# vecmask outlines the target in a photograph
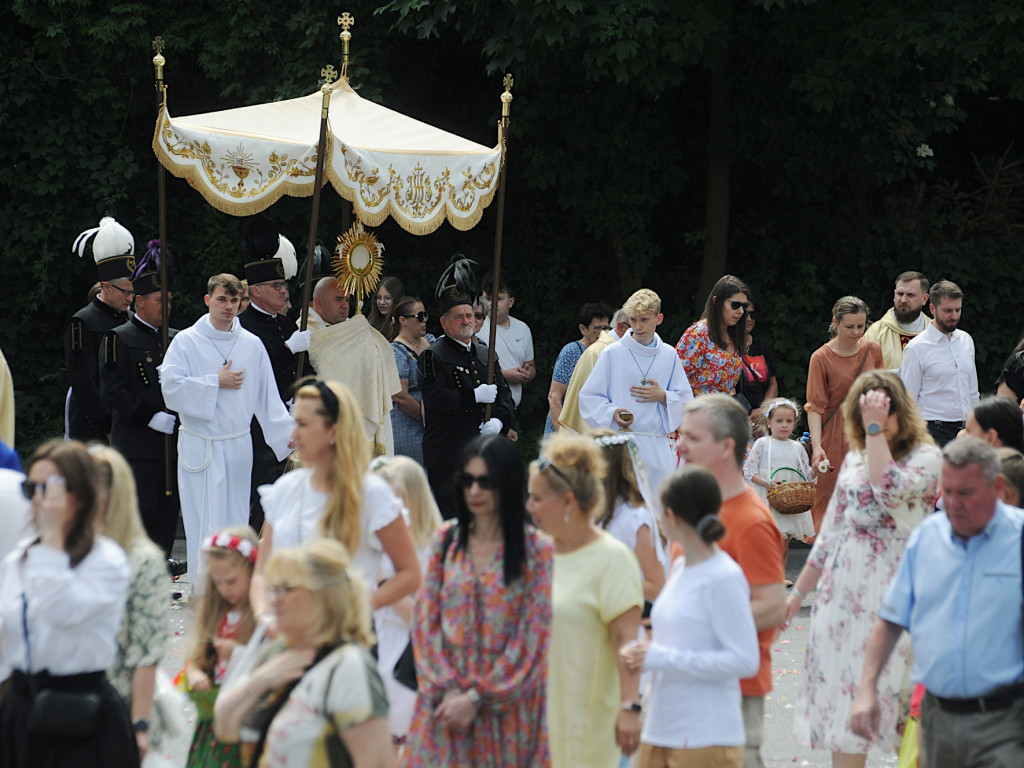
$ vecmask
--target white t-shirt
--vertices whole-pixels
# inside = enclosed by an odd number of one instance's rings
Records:
[[[505,369],[520,367],[526,362],[534,360],[534,350],[532,334],[526,323],[510,315],[508,327],[498,324],[495,345],[495,350],[500,368]],[[520,405],[522,397],[522,385],[509,382],[509,386],[516,406]],[[488,343],[489,337],[489,322],[491,318],[487,317],[477,336],[484,344]]]
[[[319,535],[319,524],[330,494],[314,491],[311,485],[312,468],[301,468],[285,474],[273,484],[259,487],[265,518],[273,528],[273,548],[279,548],[299,545]],[[362,534],[359,547],[353,556],[353,565],[366,582],[371,593],[375,590],[383,549],[376,532],[393,522],[401,513],[401,503],[388,484],[377,475],[366,473],[363,478],[362,501],[360,512]]]
[[[668,557],[659,533],[659,529],[653,516],[645,506],[632,506],[625,500],[620,498],[606,529],[606,531],[635,551],[638,533],[641,527],[647,525],[649,530],[659,563],[668,571]]]
[[[642,735],[643,743],[673,749],[692,749],[713,746],[740,746],[745,744],[739,680],[757,674],[760,660],[757,635],[750,607],[750,591],[742,570],[726,553],[721,552],[690,568],[677,563],[652,608],[652,641],[644,662],[644,669],[653,672],[651,690]]]

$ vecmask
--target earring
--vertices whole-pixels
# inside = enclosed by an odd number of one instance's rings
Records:
[[[335,445],[335,441],[334,438],[331,438],[329,442],[329,443],[332,447]]]
[[[567,509],[563,517],[563,522],[567,524],[569,523],[569,514]]]

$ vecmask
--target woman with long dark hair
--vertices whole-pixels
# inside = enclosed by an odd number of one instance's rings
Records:
[[[749,306],[749,290],[743,281],[731,275],[725,275],[717,281],[708,297],[701,318],[684,332],[676,346],[677,353],[682,361],[686,375],[695,396],[715,392],[733,394],[741,374],[742,356],[746,349],[746,313]]]
[[[372,298],[370,310],[367,320],[374,329],[384,333],[385,322],[389,315],[395,302],[404,297],[405,293],[404,286],[400,279],[392,276],[382,278]]]
[[[23,491],[32,503],[35,535],[8,555],[0,569],[0,678],[10,672],[8,689],[0,701],[0,765],[69,768],[110,766],[138,768],[139,755],[129,713],[103,672],[113,664],[117,651],[117,635],[127,598],[130,570],[127,556],[115,542],[95,533],[98,500],[96,463],[82,443],[55,441],[44,443],[29,460]]]
[[[546,713],[547,660],[551,626],[553,544],[530,523],[524,506],[525,472],[514,444],[499,436],[480,436],[466,447],[456,479],[459,489],[456,520],[445,524],[435,537],[424,586],[418,598],[412,636],[420,689],[408,742],[406,767],[486,765],[544,767],[550,764]]]

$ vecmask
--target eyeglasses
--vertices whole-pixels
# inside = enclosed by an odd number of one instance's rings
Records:
[[[563,471],[558,468],[548,457],[543,456],[538,459],[538,470],[542,472],[550,468],[569,488],[569,489],[574,491],[574,487],[572,483],[568,478]]]
[[[21,490],[23,495],[26,499],[31,501],[35,495],[37,490],[45,490],[45,483],[37,483],[27,479],[21,482]]]
[[[278,281],[276,282],[260,284],[264,286],[276,291],[281,292],[287,290],[287,282]]]
[[[285,597],[299,587],[297,585],[279,584],[277,585],[270,585],[267,590],[268,599],[273,600]]]
[[[479,320],[483,320],[485,318],[485,314],[482,312],[474,312],[474,317]]]
[[[425,311],[421,311],[414,314],[404,314],[400,316],[407,319],[415,319],[421,322],[427,322],[429,319],[429,314]]]
[[[749,308],[750,304],[749,302],[743,302],[735,300],[729,300],[728,302],[732,310],[737,310],[741,309],[745,310]]]
[[[112,283],[106,283],[111,287],[119,291],[124,295],[128,297],[135,295],[135,291],[130,289],[124,289]]]
[[[456,480],[458,486],[463,490],[468,490],[472,487],[474,483],[478,485],[480,489],[485,491],[494,490],[496,486],[496,481],[489,475],[473,475],[464,471],[458,474]]]
[[[611,325],[598,325],[596,326],[588,326],[588,330],[601,332],[602,331],[607,331],[611,330]]]

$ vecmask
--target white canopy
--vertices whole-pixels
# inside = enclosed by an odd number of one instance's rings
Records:
[[[502,144],[488,148],[360,98],[343,78],[332,85],[324,174],[339,194],[352,203],[357,215],[366,225],[377,226],[390,216],[412,234],[426,234],[438,228],[445,218],[457,229],[468,230],[478,223],[498,186]],[[215,208],[231,215],[246,216],[265,210],[283,195],[312,196],[323,98],[319,90],[305,97],[180,118],[171,117],[164,106],[159,113],[153,145],[157,158],[174,175],[185,178]]]

